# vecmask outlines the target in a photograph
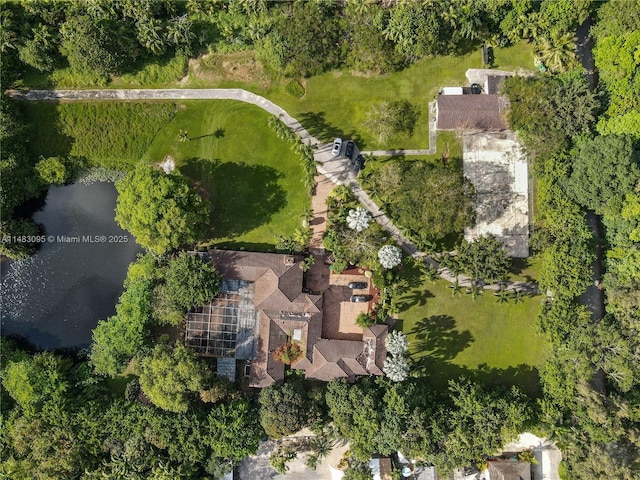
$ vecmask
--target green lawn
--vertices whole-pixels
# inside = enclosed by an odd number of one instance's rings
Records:
[[[160,162],[168,155],[172,156],[183,173],[193,179],[209,197],[215,207],[212,217],[212,226],[206,244],[239,249],[272,251],[279,236],[290,236],[301,224],[302,214],[311,206],[308,191],[302,183],[303,171],[301,162],[288,143],[277,138],[267,125],[269,115],[258,107],[235,101],[184,101],[186,102],[127,103],[99,102],[55,104],[51,103],[23,103],[23,110],[33,132],[29,147],[36,156],[79,155],[87,158],[95,165],[115,166],[114,157],[129,164],[139,161]],[[188,130],[189,141],[179,142],[179,129]]]
[[[321,140],[328,141],[337,136],[357,139],[360,149],[389,148],[426,148],[428,144],[428,105],[442,86],[466,85],[465,71],[469,68],[483,68],[481,50],[461,56],[447,56],[424,59],[399,72],[373,77],[354,75],[344,71],[332,71],[303,80],[307,95],[299,99],[287,93],[284,87],[289,79],[267,74],[255,59],[254,51],[241,52],[230,55],[213,55],[192,64],[185,82],[178,83],[183,73],[183,63],[178,59],[160,59],[139,71],[116,78],[109,84],[107,88],[158,88],[162,87],[221,88],[243,88],[267,97],[296,117],[309,131]],[[381,145],[362,127],[372,104],[378,102],[405,99],[420,107],[421,113],[413,134],[392,139],[387,145]],[[521,42],[511,47],[494,49],[494,68],[513,70],[520,68],[535,70],[531,45]],[[58,70],[48,75],[32,73],[26,76],[21,85],[29,87],[55,86],[59,88],[91,87],[91,79],[81,79],[68,70]]]
[[[108,166],[112,165],[135,164],[145,153],[162,127],[173,118],[176,108],[172,102],[85,102],[79,103],[21,102],[22,110],[31,129],[29,148],[35,156],[73,156],[86,158],[96,165]]]
[[[303,213],[311,204],[307,189],[302,185],[303,169],[299,156],[292,151],[288,143],[277,138],[267,125],[269,115],[258,107],[234,101],[187,101],[179,103],[175,117],[161,129],[143,159],[152,162],[162,161],[166,155],[171,155],[182,172],[199,183],[209,195],[215,208],[212,220],[211,245],[261,251],[272,250],[280,235],[289,236],[300,226]],[[190,141],[179,142],[179,129],[187,130]]]
[[[497,304],[495,296],[490,292],[485,292],[474,301],[469,294],[452,295],[448,282],[442,281],[422,283],[411,270],[408,274],[414,283],[414,288],[400,299],[401,309],[397,326],[409,335],[411,355],[420,374],[428,378],[439,388],[444,388],[449,380],[464,375],[475,378],[489,386],[496,383],[521,385],[530,395],[539,395],[538,376],[537,368],[545,362],[546,354],[544,338],[535,331],[535,319],[542,300],[541,296],[526,298],[520,303]]]
[[[336,136],[357,139],[360,149],[387,148],[426,148],[428,144],[428,103],[433,100],[441,86],[467,85],[465,73],[468,68],[483,68],[481,50],[462,56],[448,56],[425,59],[411,65],[404,70],[387,75],[372,77],[357,76],[341,71],[334,71],[312,77],[305,82],[307,94],[301,99],[297,99],[286,93],[280,84],[265,90],[255,85],[256,93],[263,93],[299,120],[312,133],[322,140],[329,141]],[[421,108],[421,115],[411,138],[404,136],[392,140],[389,145],[379,145],[362,126],[373,103],[404,98]],[[495,63],[498,68],[511,69],[523,68],[534,70],[531,46],[524,42],[512,47],[495,50]]]

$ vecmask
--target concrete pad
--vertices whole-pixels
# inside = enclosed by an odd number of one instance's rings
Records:
[[[318,463],[316,470],[312,470],[305,465],[305,461],[308,454],[304,452],[299,452],[297,457],[288,463],[289,470],[285,475],[281,475],[274,470],[269,463],[269,456],[274,449],[282,442],[270,441],[261,443],[256,455],[247,457],[242,461],[239,467],[239,476],[240,480],[265,480],[269,479],[278,480],[324,480],[331,479],[331,466],[335,469],[346,452],[349,448],[349,443],[345,442],[337,442],[329,455]]]
[[[363,331],[355,322],[355,320],[359,314],[368,311],[368,302],[364,303],[355,303],[348,301],[353,291],[346,286],[332,285],[324,292],[323,309],[323,315],[322,338],[346,340],[361,340]]]
[[[518,437],[515,441],[505,445],[503,451],[508,452],[519,452],[525,450],[532,450],[538,463],[532,465],[533,478],[537,480],[560,480],[559,471],[559,465],[562,458],[562,454],[560,450],[553,441],[550,441],[545,438],[539,437],[531,433],[525,432]]]
[[[529,256],[528,242],[529,230],[529,219],[528,166],[526,156],[513,131],[507,131],[496,133],[464,133],[463,138],[463,154],[464,174],[474,185],[476,192],[476,225],[465,229],[465,239],[471,240],[484,235],[493,235],[505,244],[507,250],[512,257],[525,258]]]

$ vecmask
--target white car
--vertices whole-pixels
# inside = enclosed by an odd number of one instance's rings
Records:
[[[336,156],[340,155],[340,153],[342,145],[342,139],[340,138],[336,138],[334,141],[333,146],[332,153],[335,157]]]

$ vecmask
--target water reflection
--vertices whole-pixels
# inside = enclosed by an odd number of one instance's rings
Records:
[[[91,331],[99,320],[115,313],[114,305],[122,291],[122,284],[129,264],[141,249],[135,242],[132,236],[118,227],[114,220],[116,190],[111,183],[97,183],[90,185],[76,185],[50,188],[44,209],[34,215],[34,220],[44,225],[48,239],[35,256],[23,261],[3,261],[1,268],[2,290],[0,312],[3,335],[14,334],[23,335],[34,344],[47,349],[65,347],[87,347],[91,340]]]

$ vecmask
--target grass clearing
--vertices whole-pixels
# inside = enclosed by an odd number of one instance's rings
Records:
[[[230,248],[263,251],[272,251],[279,236],[290,236],[301,224],[302,216],[310,201],[307,188],[301,183],[304,175],[301,160],[286,141],[277,138],[267,124],[269,114],[257,107],[239,101],[187,101],[179,103],[175,117],[162,128],[143,160],[159,163],[170,154],[182,172],[199,183],[209,195],[215,209],[212,216],[211,245]],[[179,130],[187,130],[189,141],[179,141]]]
[[[435,98],[438,90],[443,86],[467,85],[465,73],[468,68],[483,68],[481,50],[462,56],[447,56],[425,59],[417,62],[402,71],[375,77],[356,76],[342,71],[333,71],[307,79],[304,84],[307,93],[299,100],[286,93],[280,81],[267,90],[256,85],[244,86],[236,82],[221,82],[220,86],[247,88],[265,96],[281,106],[300,121],[310,132],[323,141],[329,141],[336,136],[356,139],[360,149],[393,148],[426,148],[428,144],[428,103]],[[421,114],[412,135],[395,137],[388,145],[381,145],[362,127],[372,104],[384,101],[401,100],[405,99],[420,108]],[[522,42],[512,47],[495,50],[495,65],[502,69],[534,69],[531,45]]]
[[[95,165],[105,166],[133,164],[141,159],[162,127],[173,118],[176,109],[174,103],[124,102],[87,102],[77,103],[23,102],[22,106],[27,120],[33,130],[29,147],[36,156],[72,156],[85,157]]]
[[[415,270],[409,268],[408,275],[413,288],[400,298],[399,320],[396,328],[400,328],[409,336],[411,356],[420,375],[426,377],[438,388],[446,388],[448,380],[464,376],[475,378],[488,386],[496,384],[518,385],[531,395],[540,396],[538,369],[546,360],[546,349],[544,337],[535,331],[535,321],[543,296],[525,297],[522,303],[515,303],[511,300],[505,304],[496,304],[497,297],[487,290],[475,300],[462,289],[461,295],[452,296],[451,284],[440,279],[435,282],[423,282]]]
[[[302,182],[304,174],[301,160],[286,141],[277,138],[267,124],[269,114],[257,107],[238,101],[214,101],[156,102],[144,102],[22,103],[27,120],[32,125],[33,133],[29,147],[35,155],[50,156],[83,155],[95,165],[110,167],[133,164],[139,160],[158,163],[170,154],[182,172],[194,180],[200,189],[207,194],[215,207],[207,244],[222,247],[272,252],[280,236],[291,236],[301,224],[303,214],[310,205],[308,191]],[[179,142],[180,129],[188,131],[188,141]]]

